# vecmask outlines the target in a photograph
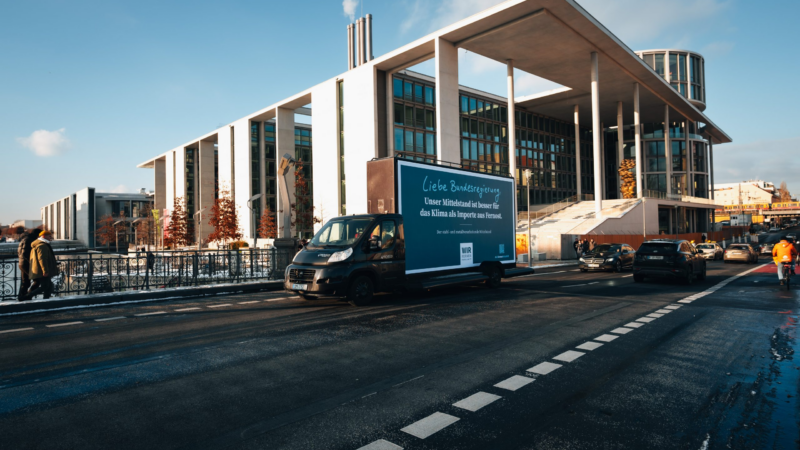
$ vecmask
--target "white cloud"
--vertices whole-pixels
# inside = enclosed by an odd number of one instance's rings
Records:
[[[54,131],[42,130],[34,131],[29,137],[18,137],[17,140],[21,145],[31,150],[38,156],[46,157],[59,155],[71,145],[70,141],[65,135],[66,129],[62,128]]]
[[[359,3],[358,0],[343,0],[342,4],[343,8],[343,12],[345,16],[348,16],[351,22],[355,20],[356,9]]]
[[[800,192],[800,147],[800,137],[778,140],[759,141],[743,144],[729,144],[714,146],[714,155],[715,183],[733,183],[751,179],[761,179],[772,182],[778,185],[782,181],[786,181],[790,190],[796,193]]]
[[[125,185],[121,184],[117,186],[106,191],[106,192],[113,193],[129,193],[133,192]]]

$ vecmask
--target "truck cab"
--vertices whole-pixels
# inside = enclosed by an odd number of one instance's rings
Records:
[[[405,284],[405,251],[402,215],[397,214],[369,214],[340,217],[330,220],[296,256],[286,270],[285,289],[295,292],[308,300],[323,295],[345,296],[352,304],[361,305],[369,303],[374,292],[391,291]]]

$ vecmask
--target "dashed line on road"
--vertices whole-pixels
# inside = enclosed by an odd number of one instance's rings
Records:
[[[599,336],[593,339],[595,340],[608,343],[618,338],[619,336],[607,334],[602,334],[604,335]]]
[[[0,331],[0,334],[11,333],[25,331],[33,330],[33,328],[32,327],[28,327],[26,328],[20,328],[16,329],[4,330]]]
[[[124,316],[118,316],[116,317],[112,317],[95,319],[96,322],[102,322],[118,320],[127,318]]]
[[[175,312],[184,312],[200,310],[203,308],[197,307],[189,307],[191,308],[176,309]]]
[[[562,367],[562,365],[548,362],[543,362],[539,364],[526,370],[527,372],[539,375],[546,375]]]
[[[515,391],[533,382],[534,380],[533,378],[517,375],[515,375],[494,385],[494,387],[511,391]]]
[[[631,322],[629,323],[624,325],[625,327],[634,328],[638,328],[644,325],[644,323],[638,322]]]
[[[604,345],[596,342],[594,342],[589,341],[575,347],[582,350],[592,351]]]
[[[453,406],[473,412],[475,412],[492,403],[502,398],[501,397],[493,394],[486,393],[481,391],[453,404]]]
[[[157,315],[165,314],[168,312],[164,311],[156,311],[158,312],[154,312],[137,314],[135,316],[139,317],[143,317]]]
[[[208,308],[219,308],[232,306],[232,304],[220,304],[216,305],[209,305]]]
[[[356,450],[403,450],[403,448],[388,441],[381,439],[382,440],[375,441],[365,446],[361,447]]]
[[[402,385],[416,380],[424,377],[424,375],[420,375],[420,376],[404,381],[396,384],[391,387],[397,387]]]
[[[70,326],[75,325],[82,324],[85,322],[79,321],[73,321],[75,322],[70,322],[55,324],[46,325],[46,327],[50,328],[66,326]]]
[[[644,323],[649,323],[655,320],[657,318],[649,317],[642,317],[634,321]]]
[[[253,300],[255,301],[250,301],[240,302],[237,304],[244,305],[258,303],[261,301],[259,300]]]
[[[436,412],[427,417],[416,422],[400,430],[406,433],[421,439],[424,439],[453,424],[460,420],[459,418],[440,412]]]
[[[553,359],[560,361],[567,362],[572,362],[584,355],[586,353],[570,350],[554,357]]]

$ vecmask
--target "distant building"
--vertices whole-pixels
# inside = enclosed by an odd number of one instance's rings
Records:
[[[54,233],[54,238],[60,240],[76,240],[80,241],[90,248],[97,248],[96,236],[97,223],[104,215],[124,216],[126,221],[131,222],[140,217],[149,217],[150,212],[153,208],[153,198],[154,194],[143,189],[138,193],[97,193],[94,188],[88,187],[60,199],[41,208],[42,222],[46,228]],[[120,242],[127,244],[127,236],[121,235]]]
[[[764,180],[752,180],[736,183],[714,184],[715,197],[717,204],[728,206],[732,205],[764,204],[769,204],[780,201],[780,197],[773,183],[762,181]]]
[[[38,227],[43,224],[42,220],[17,220],[9,225],[9,227],[17,227],[21,226],[27,229],[30,229]]]

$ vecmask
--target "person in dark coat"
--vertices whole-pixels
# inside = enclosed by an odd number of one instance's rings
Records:
[[[583,240],[582,247],[582,254],[584,254],[588,253],[589,249],[589,241],[587,240]]]
[[[30,256],[32,247],[32,244],[37,238],[35,231],[28,232],[22,227],[17,227],[16,234],[20,235],[18,250],[18,260],[21,277],[21,283],[18,294],[18,301],[24,301],[26,298],[31,285],[30,270]]]
[[[40,233],[39,238],[32,243],[30,258],[30,277],[33,282],[30,290],[26,298],[29,300],[37,295],[42,294],[44,299],[49,299],[54,289],[52,278],[58,275],[58,267],[56,259],[50,243],[53,238],[52,233],[46,229]]]
[[[577,239],[576,238],[573,244],[573,247],[576,253],[576,258],[580,258],[581,254],[581,245],[579,240]]]

